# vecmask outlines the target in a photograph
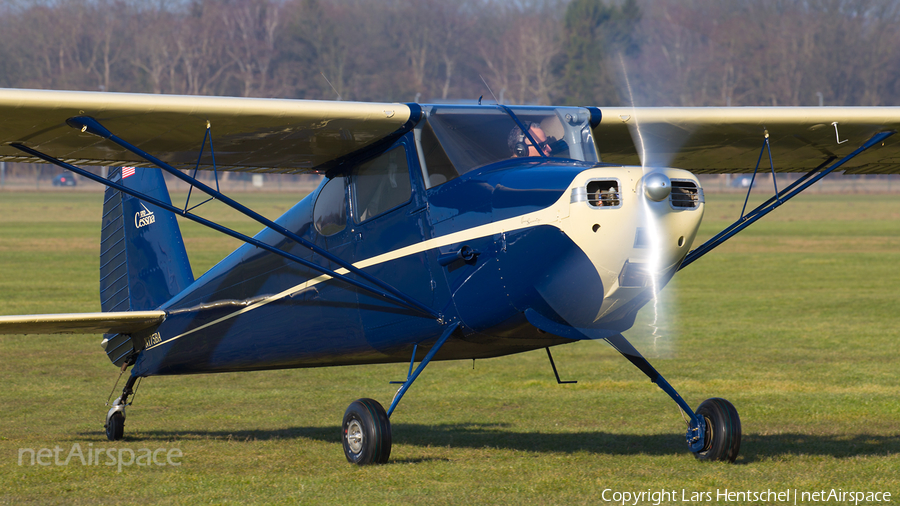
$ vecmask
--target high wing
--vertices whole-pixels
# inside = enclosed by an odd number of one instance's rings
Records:
[[[129,334],[143,330],[163,322],[167,314],[163,311],[130,311],[120,312],[32,315],[0,316],[0,334],[42,334],[81,333],[85,334],[108,333],[112,334],[119,333]]]
[[[116,165],[147,166],[147,162],[113,143],[68,126],[65,120],[77,116],[93,117],[118,136],[178,168],[192,168],[196,165],[208,123],[211,128],[216,168],[241,171],[295,173],[327,169],[329,163],[379,141],[404,127],[410,119],[418,120],[418,110],[405,104],[372,103],[112,93],[0,89],[0,161],[44,163],[8,145],[19,143],[75,165],[111,166]],[[200,169],[211,169],[213,160],[207,147],[200,162]]]
[[[18,142],[75,165],[147,165],[146,161],[117,145],[67,126],[66,119],[76,116],[92,116],[120,137],[180,169],[196,166],[207,124],[211,125],[216,166],[225,170],[294,173],[328,169],[328,164],[384,138],[418,120],[418,111],[406,104],[347,102],[6,89],[0,91],[0,161],[41,162],[8,145]],[[640,165],[643,152],[648,164],[680,167],[696,173],[751,172],[766,134],[769,138],[777,172],[808,171],[827,159],[848,154],[879,131],[900,129],[900,107],[762,107],[694,108],[660,107],[641,108],[603,107],[601,121],[594,129],[594,138],[603,162]],[[900,173],[900,139],[891,139],[846,163],[845,173]],[[199,163],[201,169],[213,168],[208,148]]]
[[[900,107],[736,107],[718,108],[696,107],[653,107],[649,108],[601,108],[602,116],[600,123],[593,129],[594,139],[603,162],[631,165],[640,164],[643,157],[649,166],[668,166],[682,168],[698,174],[752,172],[768,132],[775,168],[779,172],[807,172],[833,157],[840,158],[849,154],[878,132],[900,130]],[[845,173],[860,174],[864,173],[883,174],[900,172],[900,138],[889,137],[884,143],[857,156],[842,167]],[[760,167],[769,170],[768,160],[764,160]]]

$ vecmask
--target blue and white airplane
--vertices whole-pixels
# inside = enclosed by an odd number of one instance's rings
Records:
[[[0,333],[104,333],[103,348],[115,366],[132,372],[105,420],[106,435],[111,441],[123,438],[126,409],[137,379],[150,376],[383,363],[410,363],[410,372],[387,409],[368,397],[352,402],[343,416],[342,441],[347,460],[360,465],[387,462],[391,451],[391,413],[429,361],[486,358],[545,348],[559,345],[587,339],[605,340],[672,397],[687,416],[686,443],[698,459],[734,461],[740,449],[741,427],[737,410],[725,399],[710,398],[693,410],[622,334],[634,325],[636,314],[676,272],[834,170],[856,173],[897,173],[900,155],[894,138],[900,111],[892,108],[626,108],[387,104],[22,90],[0,90],[0,160],[53,163],[106,186],[100,259],[101,313],[0,317]],[[807,173],[704,245],[691,249],[704,211],[704,194],[695,173],[755,172],[763,169]],[[320,186],[273,223],[195,178],[196,170],[325,174]],[[166,172],[264,224],[263,231],[250,238],[172,204],[163,176]],[[195,279],[175,216],[193,220],[247,243]],[[82,169],[82,165],[113,167],[106,179]]]

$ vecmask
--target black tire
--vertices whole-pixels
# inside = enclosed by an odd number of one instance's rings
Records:
[[[696,411],[697,415],[703,417],[706,423],[706,428],[703,448],[694,454],[698,460],[709,461],[723,461],[734,462],[739,453],[741,438],[741,424],[737,411],[729,401],[719,398],[711,398],[703,402]]]
[[[342,425],[342,444],[347,461],[358,465],[382,464],[387,462],[390,455],[392,442],[390,421],[383,407],[375,400],[365,398],[354,401],[345,412]]]
[[[124,414],[120,412],[115,412],[109,419],[106,426],[106,435],[109,441],[117,441],[123,439],[124,433],[124,426],[125,418]]]

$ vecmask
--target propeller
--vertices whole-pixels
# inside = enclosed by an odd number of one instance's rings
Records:
[[[587,257],[579,252],[560,252],[547,255],[555,261],[544,267],[534,287],[548,307],[543,308],[536,306],[526,315],[535,325],[558,335],[567,335],[559,319],[566,323],[570,332],[575,329],[575,339],[610,339],[629,328],[629,339],[633,338],[653,356],[668,356],[671,352],[671,336],[662,332],[660,326],[671,320],[665,311],[668,305],[658,295],[673,274],[672,263],[672,235],[662,222],[673,212],[668,200],[673,188],[666,170],[686,136],[684,131],[670,131],[672,127],[655,124],[645,125],[641,123],[641,111],[633,106],[635,102],[623,60],[622,64],[625,89],[632,106],[632,114],[620,117],[626,123],[641,161],[641,175],[634,195],[630,188],[620,187],[623,198],[629,198],[629,206],[639,204],[617,218],[616,228],[633,231],[634,251],[630,247],[630,238],[618,243],[630,249],[619,258],[626,262],[624,269],[618,259],[609,264],[608,269],[622,269],[618,285],[607,277],[605,282],[601,281],[596,268]],[[622,289],[623,305],[601,307],[604,298],[598,296],[599,291],[607,292],[612,289]],[[632,325],[633,307],[629,300],[646,304],[636,324]],[[629,289],[644,286],[643,292],[630,299]],[[514,274],[506,273],[504,280],[510,279]],[[601,310],[604,317],[600,324]],[[631,218],[633,223],[624,223]]]
[[[672,126],[650,123],[642,125],[640,112],[637,107],[634,92],[623,56],[619,52],[618,59],[620,64],[622,81],[620,87],[625,92],[619,94],[625,96],[633,111],[627,122],[633,142],[640,159],[643,175],[641,183],[644,199],[641,225],[646,231],[648,242],[648,253],[647,268],[650,280],[652,297],[643,315],[649,320],[644,328],[650,330],[646,350],[657,356],[672,354],[673,335],[660,329],[663,323],[671,321],[671,315],[666,312],[668,299],[663,301],[661,291],[674,272],[668,273],[664,270],[669,266],[663,265],[662,224],[660,217],[660,207],[652,204],[665,201],[671,193],[672,185],[668,176],[662,170],[671,166],[671,162],[686,139],[686,131],[672,131]],[[634,329],[640,329],[642,325],[636,325]]]
[[[658,294],[673,273],[671,247],[664,248],[664,240],[671,240],[671,233],[663,233],[661,219],[672,210],[668,201],[672,188],[672,182],[661,167],[644,166],[641,171],[637,194],[632,194],[626,187],[618,188],[628,200],[629,211],[617,216],[615,226],[626,233],[617,239],[617,243],[628,250],[611,251],[608,269],[622,269],[618,282],[607,277],[602,282],[593,261],[579,250],[572,249],[548,254],[555,261],[544,266],[539,279],[534,286],[551,311],[543,311],[539,306],[534,308],[537,314],[526,315],[537,326],[558,335],[566,336],[566,329],[553,326],[552,321],[538,320],[538,315],[558,317],[579,334],[572,338],[608,339],[630,327],[638,330],[628,334],[637,336],[642,345],[649,334],[650,346],[642,346],[656,356],[668,355],[670,351],[668,337],[661,334],[659,323],[668,320]],[[642,312],[641,319],[650,313],[650,322],[632,327],[632,306],[629,302],[629,293],[634,294],[633,287],[645,286],[643,293],[635,295],[637,302],[650,303],[651,310]],[[602,294],[616,289],[626,305],[602,306]],[[642,326],[650,331],[640,333]],[[624,268],[619,261],[627,260]],[[633,240],[636,249],[630,248]],[[604,317],[600,323],[601,310]]]

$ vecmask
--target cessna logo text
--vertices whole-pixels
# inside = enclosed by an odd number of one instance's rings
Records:
[[[155,217],[154,213],[153,213],[142,204],[140,205],[144,208],[135,214],[135,227],[139,228],[155,223]]]

